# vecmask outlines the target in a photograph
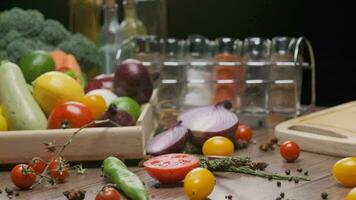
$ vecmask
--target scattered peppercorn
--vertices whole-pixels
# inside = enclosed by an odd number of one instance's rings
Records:
[[[306,176],[308,176],[308,171],[305,171],[304,174]]]
[[[300,182],[298,181],[300,180],[296,179],[293,181],[297,184]]]
[[[321,193],[321,198],[323,199],[327,199],[328,197],[328,193],[324,192]]]
[[[15,192],[14,194],[15,196],[19,196],[20,195],[19,192]]]
[[[280,195],[281,198],[284,198],[285,197],[285,193],[283,192],[281,192]]]
[[[0,193],[1,195],[3,191],[0,189]]]
[[[302,168],[298,168],[297,170],[300,174],[303,170]]]
[[[270,175],[268,178],[269,181],[273,179],[272,175],[271,177]]]
[[[286,171],[285,169],[285,174],[287,175],[291,175],[289,174],[291,173],[289,169],[287,169]]]
[[[227,196],[229,200],[232,200],[232,195],[231,194]]]
[[[282,198],[281,197],[277,197],[276,200],[282,200]]]
[[[280,187],[281,186],[281,182],[279,180],[277,183],[277,187]]]
[[[290,182],[294,179],[291,177],[287,180]]]

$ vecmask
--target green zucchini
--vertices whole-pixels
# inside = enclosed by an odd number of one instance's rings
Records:
[[[9,126],[9,130],[41,130],[47,128],[47,120],[44,113],[36,102],[29,90],[26,82],[20,68],[16,64],[6,61],[0,62],[0,101],[2,104],[4,112],[4,115],[8,122]]]
[[[104,160],[102,165],[103,173],[103,174],[111,180],[120,190],[124,192],[126,196],[133,200],[147,200],[149,199],[148,195],[148,191],[141,180],[132,172],[130,171],[122,161],[115,157],[110,156]]]

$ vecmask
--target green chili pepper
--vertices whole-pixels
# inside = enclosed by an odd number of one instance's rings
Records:
[[[134,200],[147,200],[149,199],[148,195],[148,191],[141,180],[134,173],[130,171],[127,167],[122,161],[115,157],[110,156],[103,161],[102,167],[104,175],[110,179],[115,185],[129,197]]]

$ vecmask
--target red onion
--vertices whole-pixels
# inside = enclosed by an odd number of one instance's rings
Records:
[[[85,92],[88,93],[90,91],[97,89],[107,89],[112,90],[113,86],[113,84],[114,74],[102,74],[97,76],[92,80],[90,82],[85,89]]]
[[[149,154],[154,155],[160,155],[168,153],[176,153],[181,151],[184,147],[188,133],[189,132],[185,127],[181,126],[181,122],[178,122],[177,125],[155,136],[149,143],[146,148],[146,152]]]
[[[235,137],[235,132],[239,121],[237,117],[234,113],[229,110],[232,106],[229,101],[225,101],[214,105],[195,108],[189,110],[184,112],[179,116],[178,120],[182,121],[182,125],[191,131],[190,137],[190,141],[193,143],[201,146],[208,139],[214,136],[223,136],[228,138],[234,141]]]

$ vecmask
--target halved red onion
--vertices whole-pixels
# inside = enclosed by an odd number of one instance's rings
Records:
[[[184,112],[179,116],[178,120],[182,121],[182,125],[191,131],[190,137],[190,141],[196,144],[201,146],[208,139],[214,136],[223,136],[235,141],[235,132],[239,121],[235,113],[231,112],[229,109],[231,108],[231,104],[228,100],[214,105],[195,108],[189,110]]]
[[[175,153],[179,152],[183,149],[189,132],[187,128],[183,127],[179,121],[177,125],[155,136],[148,144],[146,148],[146,152],[151,155],[160,155],[168,153]]]

